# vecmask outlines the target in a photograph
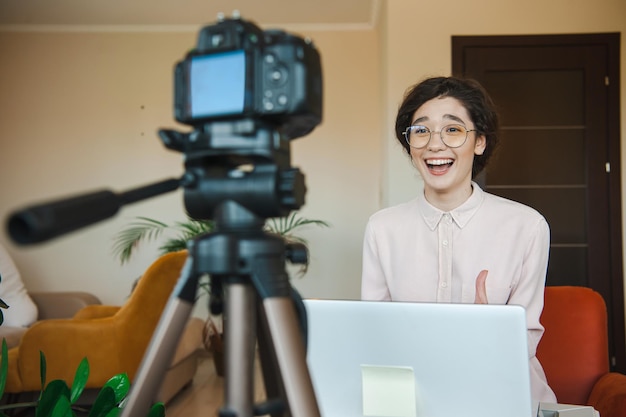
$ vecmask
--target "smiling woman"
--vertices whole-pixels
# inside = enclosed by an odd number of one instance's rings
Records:
[[[396,121],[396,138],[403,146],[424,181],[424,190],[412,201],[381,210],[370,217],[365,233],[362,276],[362,299],[371,300],[523,305],[526,309],[532,392],[535,401],[557,402],[535,353],[544,330],[539,321],[543,306],[543,296],[549,249],[549,227],[543,216],[532,208],[484,192],[472,179],[484,169],[498,142],[498,118],[491,100],[483,88],[473,80],[439,77],[425,80],[408,91],[399,109]]]

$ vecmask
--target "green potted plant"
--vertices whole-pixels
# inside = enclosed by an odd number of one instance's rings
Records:
[[[142,242],[163,239],[159,249],[161,255],[171,252],[187,249],[187,242],[199,235],[213,231],[214,223],[210,220],[197,220],[190,218],[184,221],[169,224],[153,218],[140,216],[135,218],[129,225],[118,233],[114,238],[113,253],[123,264],[130,260]],[[301,217],[298,212],[292,211],[289,216],[278,218],[271,218],[266,221],[264,228],[266,232],[279,235],[288,243],[298,243],[303,245],[308,249],[308,242],[297,233],[310,226],[321,227],[330,227],[326,221]],[[220,361],[223,345],[222,337],[219,327],[210,316],[205,322],[203,339],[206,349],[213,352],[217,374],[222,375],[223,369]],[[209,294],[210,284],[206,280],[199,283],[199,288]],[[298,277],[306,273],[308,266],[308,261],[297,270]]]
[[[44,354],[40,351],[40,363],[41,391],[36,400],[28,402],[5,404],[0,405],[0,415],[5,416],[9,410],[19,410],[22,414],[25,410],[33,409],[36,417],[74,417],[78,416],[97,417],[116,417],[121,413],[130,388],[130,380],[126,374],[119,374],[112,377],[99,391],[95,401],[88,409],[83,406],[78,406],[77,402],[84,390],[89,376],[89,363],[85,357],[77,368],[71,388],[62,380],[54,380],[46,383],[46,360]],[[2,358],[0,362],[0,397],[3,395],[8,373],[8,348],[4,338],[2,344]],[[147,417],[163,417],[166,409],[162,403],[155,403],[150,410]]]
[[[170,224],[148,217],[138,216],[125,228],[114,236],[113,252],[122,265],[129,261],[142,242],[165,238],[159,249],[161,255],[167,253],[186,249],[189,240],[204,233],[212,232],[215,223],[211,220],[196,220],[188,217],[186,221],[181,221]],[[278,218],[271,218],[266,221],[265,231],[276,234],[284,238],[287,243],[299,243],[308,248],[308,241],[296,233],[309,226],[329,227],[328,223],[322,220],[311,219],[300,216],[297,211],[292,211],[289,216]],[[301,267],[298,273],[302,275],[307,272],[308,262]]]

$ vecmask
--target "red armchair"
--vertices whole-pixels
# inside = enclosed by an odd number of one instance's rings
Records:
[[[544,309],[540,319],[546,330],[537,350],[537,356],[542,364],[549,384],[554,391],[559,403],[593,406],[604,417],[626,417],[626,375],[609,371],[608,331],[606,305],[600,294],[589,288],[570,286],[546,287]]]

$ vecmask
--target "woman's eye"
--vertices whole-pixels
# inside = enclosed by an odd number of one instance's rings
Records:
[[[416,134],[426,134],[429,132],[428,128],[427,128],[423,126],[413,126],[411,129],[411,133]]]
[[[462,133],[466,130],[461,126],[451,125],[452,126],[448,126],[443,130],[448,133]]]

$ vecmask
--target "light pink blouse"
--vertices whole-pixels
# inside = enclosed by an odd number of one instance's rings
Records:
[[[473,303],[475,296],[475,280],[481,270],[489,270],[486,285],[488,302],[492,304],[511,304],[520,305],[526,308],[532,395],[535,401],[556,402],[554,394],[547,383],[543,369],[536,357],[536,349],[544,330],[539,320],[543,305],[543,297],[549,250],[549,227],[543,216],[528,206],[484,192],[476,183],[472,183],[473,191],[469,199],[459,207],[449,212],[443,212],[428,203],[422,193],[412,201],[382,210],[371,216],[366,228],[363,249],[362,300]]]

